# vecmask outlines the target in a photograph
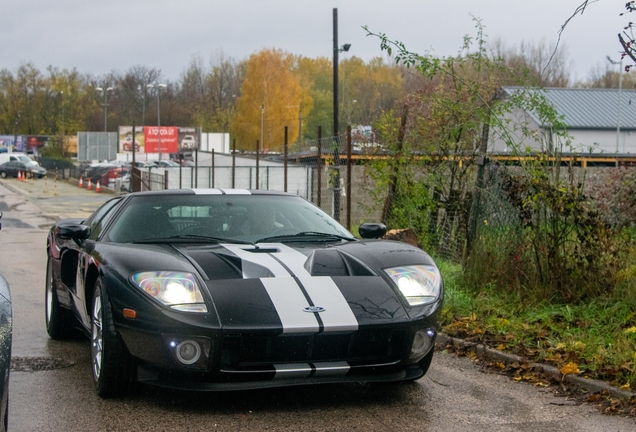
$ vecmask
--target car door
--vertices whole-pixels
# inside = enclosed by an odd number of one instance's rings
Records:
[[[123,198],[121,197],[116,197],[103,204],[85,223],[91,227],[91,233],[88,239],[84,241],[79,250],[77,270],[76,274],[75,289],[71,296],[76,311],[79,319],[87,329],[90,325],[90,316],[86,308],[87,300],[92,294],[92,286],[86,286],[86,280],[89,266],[95,258],[92,254],[95,242],[99,241],[99,238],[103,229],[108,223],[116,212],[116,208]]]

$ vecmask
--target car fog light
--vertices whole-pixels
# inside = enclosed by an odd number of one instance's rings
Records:
[[[192,340],[185,340],[177,345],[176,350],[176,355],[179,361],[184,364],[190,365],[196,362],[200,357],[201,353],[201,349],[198,343]]]
[[[434,331],[430,329],[424,330],[419,330],[415,333],[413,341],[410,355],[408,359],[409,363],[414,363],[418,362],[429,352],[432,347],[433,343],[433,339],[435,335]]]

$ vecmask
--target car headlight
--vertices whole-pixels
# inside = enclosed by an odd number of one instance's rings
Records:
[[[434,265],[414,265],[385,269],[384,271],[394,282],[411,306],[421,305],[432,302],[438,299],[440,295],[442,280],[439,270]]]
[[[164,271],[153,271],[149,272],[140,272],[132,275],[132,281],[148,295],[164,305],[176,310],[188,312],[192,312],[207,313],[207,308],[204,302],[202,294],[197,285],[195,277],[191,274],[187,273]]]

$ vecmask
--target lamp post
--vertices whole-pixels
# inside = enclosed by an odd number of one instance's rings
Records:
[[[157,122],[158,130],[157,128],[158,142],[158,160],[162,160],[161,149],[161,142],[160,123],[161,125],[160,116],[160,92],[161,88],[166,88],[168,84],[162,84],[156,83],[154,84],[149,84],[145,87],[150,88],[155,88],[156,95],[157,101]]]
[[[61,138],[62,142],[61,146],[62,150],[62,153],[64,153],[64,146],[65,142],[64,138],[65,130],[64,128],[65,124],[65,114],[64,107],[65,109],[64,102],[64,93],[65,92],[61,91],[59,92],[61,99],[62,116],[61,131]]]
[[[616,141],[616,154],[618,155],[619,150],[620,132],[621,105],[622,81],[622,70],[623,72],[622,63],[622,56],[620,61],[614,61],[607,55],[607,60],[613,65],[619,65],[619,87],[617,107],[617,118]],[[618,164],[618,158],[617,160],[617,166]]]
[[[261,153],[264,147],[263,135],[264,133],[264,104],[262,104],[261,107],[261,118],[260,135],[260,139]]]
[[[96,89],[101,95],[102,93],[104,97],[104,101],[102,105],[104,108],[104,132],[107,132],[107,116],[108,98],[108,94],[113,92],[114,91],[113,87],[101,88],[103,87],[97,87]]]
[[[339,52],[347,52],[350,48],[352,44],[345,44],[341,47],[338,46],[338,19],[337,8],[333,8],[333,13],[333,98],[334,108],[333,106],[334,116],[333,136],[337,136],[339,133],[339,123],[338,100],[338,56]]]
[[[340,216],[340,195],[339,152],[337,136],[339,135],[339,123],[338,100],[338,54],[343,51],[347,52],[352,44],[345,44],[340,48],[338,44],[338,17],[337,8],[333,8],[333,106],[333,134],[335,138],[334,159],[335,170],[334,183],[334,219],[339,222]]]
[[[147,86],[143,86],[139,85],[138,88],[142,93],[142,121],[141,123],[142,127],[145,126],[145,102],[146,96]]]

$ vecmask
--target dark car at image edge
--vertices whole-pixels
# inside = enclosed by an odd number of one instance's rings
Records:
[[[431,363],[443,297],[443,280],[432,258],[422,250],[405,243],[377,239],[387,231],[382,224],[364,224],[359,227],[360,241],[320,209],[301,197],[280,192],[221,189],[186,189],[135,193],[111,199],[87,219],[67,219],[55,223],[47,239],[46,309],[47,332],[54,339],[66,339],[78,329],[90,337],[93,378],[97,393],[104,397],[124,395],[138,382],[179,389],[204,390],[234,390],[323,383],[410,381],[423,377]]]

